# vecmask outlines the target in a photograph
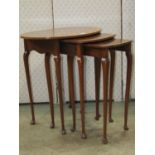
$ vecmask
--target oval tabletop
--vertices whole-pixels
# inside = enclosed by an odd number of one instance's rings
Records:
[[[66,27],[62,28],[55,28],[53,31],[52,29],[46,30],[36,31],[25,33],[21,35],[21,38],[26,39],[39,40],[56,39],[62,39],[71,38],[80,37],[84,37],[100,33],[101,31],[101,29],[96,27]]]
[[[131,40],[126,40],[122,39],[124,40],[120,39],[111,39],[113,40],[109,40],[102,42],[97,43],[87,44],[83,45],[86,47],[93,48],[102,48],[100,49],[107,48],[114,48],[128,44],[132,42]]]
[[[112,39],[116,36],[113,34],[100,33],[100,34],[93,35],[85,37],[81,37],[69,39],[62,40],[62,42],[66,43],[77,44],[85,44],[98,42],[105,41]]]

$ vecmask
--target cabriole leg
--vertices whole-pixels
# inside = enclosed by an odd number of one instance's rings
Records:
[[[79,73],[79,77],[80,91],[80,103],[81,117],[82,131],[82,133],[81,138],[86,139],[87,137],[85,130],[85,112],[84,97],[84,62],[83,57],[79,57],[77,58]]]
[[[96,58],[95,56],[94,60],[94,64],[95,76],[95,93],[96,107],[96,114],[95,119],[98,120],[99,120],[99,119],[101,115],[99,113],[99,96],[100,90],[99,92],[100,88],[100,79],[101,65],[101,58]]]
[[[112,115],[112,106],[113,94],[113,90],[114,78],[114,74],[115,70],[114,72],[115,68],[115,50],[110,50],[111,61],[110,72],[110,81],[109,96],[109,122],[113,122]]]
[[[58,85],[59,99],[60,104],[60,108],[61,122],[62,130],[62,134],[66,134],[66,132],[64,122],[64,110],[63,103],[62,90],[62,86],[61,71],[61,64],[60,55],[59,54],[55,56],[54,57],[55,65],[56,69],[56,73]]]
[[[102,62],[103,74],[103,84],[104,86],[103,90],[104,88],[103,92],[104,94],[102,95],[104,95],[103,110],[103,138],[102,140],[104,144],[107,144],[108,143],[107,136],[107,100],[108,84],[108,79],[109,63],[109,59],[107,58],[102,58]]]
[[[75,104],[74,89],[74,73],[73,75],[74,71],[73,66],[74,61],[74,57],[69,55],[67,55],[68,69],[68,76],[69,90],[70,101],[71,105],[70,103],[72,110],[73,122],[73,126],[71,130],[73,133],[76,129],[76,108]]]
[[[50,127],[53,128],[55,127],[54,116],[54,110],[53,97],[52,84],[50,70],[50,58],[51,54],[50,53],[46,53],[45,56],[45,65],[46,77],[47,81],[48,91],[50,103],[50,107],[51,119],[51,123]]]
[[[29,51],[25,51],[23,56],[25,69],[27,83],[29,96],[30,102],[31,118],[32,116],[31,124],[33,125],[37,122],[35,122],[34,107],[33,97],[32,88],[30,74],[29,66],[29,62],[28,59],[29,61],[29,56],[30,52]]]
[[[131,79],[132,65],[132,59],[131,48],[131,44],[130,44],[127,51],[126,50],[127,64],[127,70],[126,85],[126,89],[125,98],[125,102],[124,117],[124,130],[128,130],[127,119],[128,121],[128,107],[129,99],[130,87]]]

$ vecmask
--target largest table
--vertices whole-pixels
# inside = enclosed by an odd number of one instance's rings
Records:
[[[92,27],[68,27],[66,28],[56,28],[53,30],[46,30],[31,32],[22,34],[21,36],[24,40],[24,45],[25,51],[23,56],[24,60],[25,69],[27,82],[28,89],[30,101],[30,106],[32,118],[31,124],[35,124],[34,105],[32,89],[30,74],[29,65],[29,56],[30,52],[34,50],[40,53],[41,54],[45,53],[45,66],[46,74],[48,89],[50,103],[51,117],[51,128],[55,128],[54,116],[53,95],[52,88],[52,84],[50,70],[50,56],[53,55],[55,63],[56,70],[56,74],[58,86],[60,109],[62,134],[66,133],[64,122],[64,118],[63,101],[62,93],[61,74],[61,70],[60,45],[60,41],[64,39],[71,38],[84,37],[89,36],[100,33],[101,29],[100,28]]]

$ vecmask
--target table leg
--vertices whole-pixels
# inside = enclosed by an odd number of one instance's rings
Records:
[[[103,89],[104,94],[103,109],[103,138],[102,140],[104,144],[107,144],[108,143],[107,136],[107,96],[108,92],[107,94],[108,90],[108,79],[109,63],[109,59],[107,58],[102,58],[103,75],[103,81],[104,91]]]
[[[52,121],[50,127],[53,128],[55,127],[54,116],[54,110],[53,97],[52,84],[50,70],[50,58],[51,54],[50,53],[46,53],[45,56],[45,63],[46,77],[47,81],[48,91],[50,103],[50,107],[51,119]]]
[[[110,88],[109,93],[109,122],[113,122],[112,115],[112,105],[113,95],[113,91],[114,77],[115,63],[115,50],[110,50],[111,61],[110,72],[110,86],[109,90]]]
[[[67,53],[67,57],[68,71],[68,77],[69,91],[69,108],[72,108],[72,102],[71,104],[72,98],[71,100],[72,96],[71,93],[72,95],[71,89],[72,91],[71,84],[72,84],[70,80],[72,75],[69,75],[73,73],[70,71],[72,71],[74,70],[70,68],[74,67],[70,65],[73,65],[73,62],[72,61],[74,60],[73,56],[72,56],[68,54]]]
[[[101,65],[101,58],[96,58],[95,56],[94,60],[94,64],[95,74],[95,93],[96,107],[96,114],[95,119],[98,120],[99,120],[99,119],[101,115],[99,113],[99,100],[100,86],[100,79]]]
[[[71,89],[70,74],[70,60],[69,59],[71,58],[68,58],[69,57],[71,57],[67,55],[67,62],[68,66],[68,80],[69,94],[69,106],[67,107],[72,108],[72,103],[71,102],[72,100],[71,97],[72,99],[71,92],[72,94]]]
[[[26,78],[27,82],[28,90],[30,101],[31,116],[32,116],[31,124],[34,125],[35,123],[34,107],[33,97],[32,90],[31,81],[29,67],[29,56],[30,52],[29,51],[25,51],[23,56],[25,69],[26,74]]]
[[[61,72],[61,62],[60,55],[58,54],[54,56],[55,65],[56,69],[56,73],[58,85],[59,98],[60,106],[60,110],[61,120],[62,130],[62,134],[66,134],[66,132],[64,122],[64,111],[63,102],[62,91],[62,87]]]
[[[73,121],[73,126],[71,130],[73,133],[76,129],[76,109],[75,104],[74,89],[74,73],[73,75],[74,71],[73,66],[74,61],[74,57],[68,54],[67,56],[68,68],[68,76],[69,90],[70,101],[72,109]]]
[[[85,130],[85,112],[84,97],[84,61],[82,56],[81,56],[77,58],[79,72],[79,76],[80,90],[80,107],[81,117],[82,129],[82,133],[81,137],[82,139],[86,139],[87,137]]]
[[[124,130],[128,130],[127,122],[128,116],[128,107],[129,99],[130,87],[131,79],[132,65],[132,59],[131,48],[131,44],[128,48],[127,52],[126,50],[127,64],[127,71],[126,84],[126,88],[125,99],[125,103],[124,118]]]

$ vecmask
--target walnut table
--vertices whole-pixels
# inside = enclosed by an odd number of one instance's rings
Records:
[[[60,48],[60,41],[63,39],[80,37],[84,37],[92,35],[99,34],[101,30],[100,28],[92,27],[69,27],[65,28],[56,28],[53,30],[44,30],[33,32],[25,33],[20,36],[24,39],[24,45],[25,49],[24,56],[24,61],[26,76],[28,89],[30,101],[30,105],[32,118],[31,124],[35,124],[35,117],[34,113],[32,87],[30,77],[29,65],[28,61],[30,52],[34,50],[41,54],[45,54],[45,64],[46,74],[48,89],[50,103],[51,119],[51,128],[55,128],[54,115],[53,95],[52,88],[52,84],[50,70],[50,56],[53,55],[55,63],[56,69],[56,73],[58,85],[59,99],[60,105],[60,109],[62,134],[66,133],[65,129],[64,120],[64,116],[63,103],[62,92],[61,75]]]

